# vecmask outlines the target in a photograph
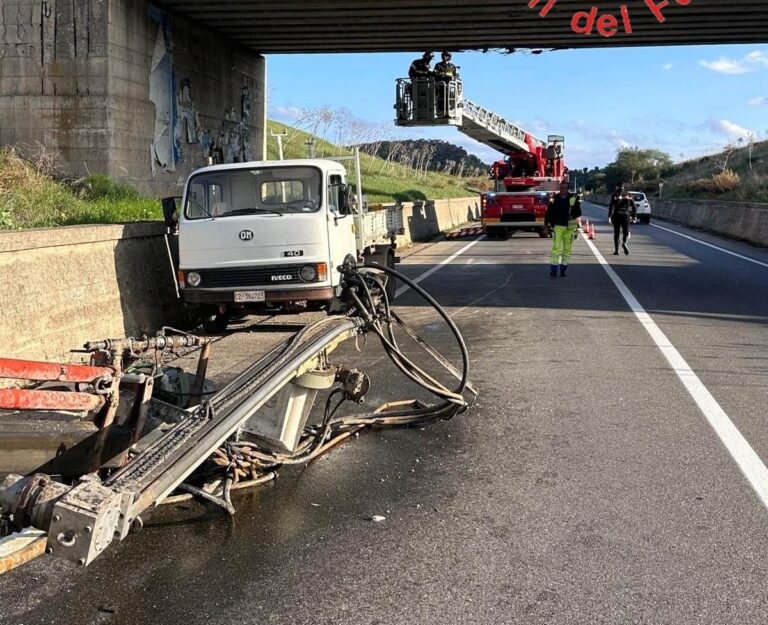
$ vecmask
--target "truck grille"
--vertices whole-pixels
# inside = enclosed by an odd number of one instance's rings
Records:
[[[296,264],[260,267],[209,269],[200,270],[201,278],[200,288],[216,288],[262,286],[270,285],[291,284],[305,282],[300,278],[299,271],[303,265]]]

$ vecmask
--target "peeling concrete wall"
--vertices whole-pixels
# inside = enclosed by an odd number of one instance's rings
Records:
[[[164,237],[164,226],[159,223],[139,223],[123,225],[83,226],[0,233],[0,308],[3,318],[0,328],[0,354],[6,357],[57,359],[89,340],[152,333],[165,324],[171,324],[181,319],[184,311],[176,297],[172,271]]]
[[[191,170],[205,164],[210,153],[224,161],[240,160],[245,154],[259,160],[265,152],[265,58],[228,41],[200,25],[162,11],[144,0],[0,0],[0,144],[18,145],[31,152],[39,143],[60,154],[65,171],[74,178],[98,171],[130,183],[146,194],[160,196],[178,193],[179,184]],[[150,79],[159,31],[164,34],[174,79],[170,84],[167,102],[174,112],[169,121],[174,158],[168,164],[151,157],[150,146],[155,142],[157,110],[150,98]]]
[[[233,162],[243,158],[242,138],[246,136],[250,159],[262,159],[265,151],[265,59],[214,34],[202,26],[152,7],[145,0],[110,0],[109,39],[110,46],[109,109],[110,143],[115,149],[109,172],[112,176],[131,183],[143,192],[159,196],[180,193],[182,184],[192,170],[207,164],[207,158],[218,143],[224,147],[213,158],[222,162]],[[167,44],[174,78],[171,96],[175,111],[169,131],[179,160],[165,163],[151,157],[150,147],[156,140],[156,106],[150,99],[150,74],[157,48],[165,40]],[[247,115],[243,114],[243,86],[247,89],[246,107]]]
[[[107,81],[108,70],[106,12],[105,3],[99,0],[0,0],[0,144],[15,144],[30,151],[40,144],[60,153],[68,173],[74,176],[86,171],[102,171],[109,155],[107,132]]]

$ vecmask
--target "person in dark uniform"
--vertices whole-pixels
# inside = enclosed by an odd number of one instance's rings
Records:
[[[631,196],[625,189],[624,184],[618,184],[614,192],[611,197],[608,210],[608,221],[614,226],[614,255],[618,255],[620,232],[622,235],[622,248],[625,254],[629,255],[628,241],[630,237],[629,227],[630,221],[636,219],[637,208]]]
[[[413,61],[409,69],[409,77],[411,80],[429,78],[433,76],[433,73],[431,67],[431,63],[434,56],[432,52],[426,51],[421,58]]]
[[[572,245],[581,222],[582,214],[580,200],[576,195],[569,192],[567,181],[563,180],[560,184],[559,193],[551,197],[549,203],[545,219],[545,224],[553,229],[553,241],[550,259],[550,277],[557,277],[558,265],[561,277],[566,277],[567,270],[571,255]]]
[[[435,65],[434,72],[436,79],[448,82],[457,78],[458,78],[458,69],[451,61],[452,56],[450,52],[444,51],[441,55],[441,61]]]
[[[434,74],[436,81],[436,89],[438,114],[439,118],[448,116],[448,112],[446,109],[446,96],[450,87],[450,83],[458,78],[458,69],[451,61],[452,56],[450,52],[444,51],[441,55],[441,61],[435,65]]]

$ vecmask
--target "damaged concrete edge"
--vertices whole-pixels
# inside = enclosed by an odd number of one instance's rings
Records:
[[[33,528],[29,528],[0,539],[0,575],[16,568],[44,554],[47,541],[47,533]]]
[[[115,241],[136,238],[159,236],[165,235],[165,226],[163,222],[136,222],[123,224],[84,225],[59,227],[7,232],[0,232],[0,253],[84,244],[108,241]]]

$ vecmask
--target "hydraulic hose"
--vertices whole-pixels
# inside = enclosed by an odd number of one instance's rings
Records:
[[[416,283],[401,273],[389,267],[375,263],[371,263],[365,266],[374,268],[398,279],[411,288],[431,305],[445,322],[455,338],[461,352],[462,362],[461,376],[458,387],[454,391],[454,393],[461,395],[466,388],[469,377],[469,356],[466,344],[461,334],[456,325],[441,305],[430,295]]]

